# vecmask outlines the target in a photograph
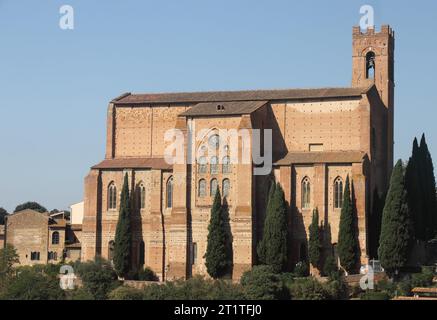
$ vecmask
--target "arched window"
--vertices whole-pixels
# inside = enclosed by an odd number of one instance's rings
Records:
[[[59,244],[59,232],[56,231],[52,233],[52,244],[56,245]]]
[[[216,156],[212,156],[214,157],[211,157],[210,166],[210,173],[213,174],[217,174],[218,172],[218,158]]]
[[[140,209],[145,209],[146,199],[146,191],[144,183],[141,182],[138,186],[137,189],[138,201],[138,205]]]
[[[218,185],[217,179],[212,179],[210,183],[210,196],[214,197],[215,196],[217,191]]]
[[[302,189],[301,187],[302,193],[302,207],[303,209],[307,209],[310,208],[310,181],[308,177],[305,177],[302,181]]]
[[[374,79],[375,77],[375,53],[371,51],[366,54],[366,78],[369,79]]]
[[[198,188],[198,196],[201,197],[205,197],[206,195],[206,181],[205,179],[201,179],[200,181],[199,179]]]
[[[335,179],[334,184],[334,208],[342,208],[343,200],[343,182],[341,178],[339,177]]]
[[[170,177],[167,182],[166,189],[166,207],[168,208],[172,208],[173,200],[173,177]]]
[[[224,179],[222,183],[223,196],[225,197],[229,196],[230,190],[230,180],[228,179]]]
[[[222,169],[223,173],[230,173],[231,171],[230,160],[229,156],[225,156],[224,158],[223,156],[222,163]]]
[[[115,244],[114,240],[112,240],[108,242],[108,260],[112,262],[114,258],[114,250]]]
[[[202,156],[199,158],[198,165],[198,173],[206,173],[207,171],[207,161],[206,157]]]
[[[117,205],[117,192],[115,184],[112,182],[111,182],[108,188],[108,208],[109,210],[113,210],[116,209]]]

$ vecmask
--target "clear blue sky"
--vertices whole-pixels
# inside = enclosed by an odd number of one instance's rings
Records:
[[[437,3],[433,1],[324,1],[211,0],[107,1],[87,0],[37,1],[0,0],[0,205],[12,211],[17,204],[29,200],[38,201],[49,209],[65,208],[83,198],[83,179],[90,167],[104,158],[106,107],[110,99],[126,91],[141,92],[219,90],[302,87],[349,86],[351,78],[351,27],[360,23],[359,7],[364,4],[374,5],[376,26],[388,23],[396,30],[396,57],[395,154],[397,158],[408,159],[413,137],[425,132],[433,155],[437,160],[437,98],[436,94],[437,48]],[[59,7],[64,4],[72,5],[75,10],[75,29],[67,31],[59,29]]]

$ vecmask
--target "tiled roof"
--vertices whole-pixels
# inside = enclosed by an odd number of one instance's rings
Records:
[[[235,101],[233,102],[215,102],[199,103],[194,106],[188,110],[182,113],[181,116],[200,116],[225,115],[234,115],[249,114],[255,111],[259,108],[269,102],[267,101]]]
[[[274,164],[280,166],[294,164],[329,163],[361,163],[366,155],[364,152],[358,151],[331,151],[329,152],[290,152],[283,158]]]
[[[172,169],[172,165],[167,163],[164,158],[116,158],[114,159],[106,159],[91,168],[94,169],[123,169],[127,168],[136,169],[162,169],[166,170],[168,169]]]
[[[171,103],[190,103],[213,102],[245,101],[276,100],[298,100],[328,98],[340,98],[359,97],[368,91],[372,87],[364,88],[345,87],[343,88],[324,88],[302,89],[287,89],[265,90],[229,91],[203,92],[160,93],[138,94],[125,93],[111,101],[116,104],[138,104]]]

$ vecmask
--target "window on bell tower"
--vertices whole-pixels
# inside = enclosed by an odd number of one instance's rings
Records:
[[[375,79],[375,53],[371,51],[366,54],[366,78],[369,79]]]

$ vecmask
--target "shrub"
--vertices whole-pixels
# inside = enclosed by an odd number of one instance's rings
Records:
[[[253,269],[244,273],[241,279],[241,283],[243,290],[246,299],[251,300],[265,300],[284,299],[288,299],[289,297],[288,293],[279,275],[274,272],[274,268],[270,266],[255,266]]]
[[[84,288],[79,288],[67,293],[68,297],[68,299],[73,300],[95,300],[94,296],[86,289]]]
[[[434,274],[432,268],[428,267],[423,267],[421,273],[417,273],[412,275],[411,281],[411,285],[413,288],[416,287],[427,287],[432,285],[433,284],[433,280]]]
[[[102,259],[97,259],[93,261],[78,264],[75,269],[78,273],[82,279],[83,285],[86,290],[93,295],[94,299],[99,300],[103,300],[107,298],[107,294],[121,284],[117,280],[117,276],[115,272],[111,266],[109,262]]]
[[[159,279],[155,272],[148,267],[145,267],[144,269],[138,272],[138,280],[143,281],[159,281]]]
[[[143,296],[143,291],[141,290],[125,286],[119,286],[119,287],[115,289],[108,294],[108,299],[111,300],[142,300]]]
[[[311,277],[304,279],[297,279],[291,284],[289,288],[292,299],[299,300],[326,300],[330,298],[329,293],[325,289],[322,284],[313,278]]]
[[[363,300],[390,300],[390,296],[387,292],[369,291],[364,292],[366,293],[361,294],[360,299]]]
[[[308,263],[304,261],[300,261],[295,265],[293,273],[294,273],[296,277],[305,277],[309,276],[309,270]]]
[[[31,269],[20,271],[9,283],[2,298],[9,300],[61,300],[65,298],[64,292],[59,285],[59,280]]]

